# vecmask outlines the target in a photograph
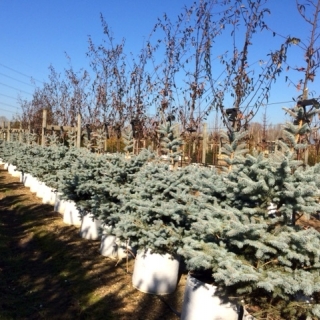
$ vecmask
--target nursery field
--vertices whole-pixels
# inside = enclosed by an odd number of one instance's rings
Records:
[[[20,183],[18,178],[11,177],[0,165],[0,320],[23,319],[120,319],[163,320],[179,319],[186,276],[185,272],[182,272],[176,292],[162,297],[142,293],[132,287],[131,276],[133,269],[133,259],[118,261],[99,255],[99,241],[88,240],[80,238],[77,227],[64,225],[60,214],[53,211],[53,206],[43,205],[39,199]]]

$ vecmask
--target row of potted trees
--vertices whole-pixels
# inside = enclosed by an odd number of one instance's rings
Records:
[[[59,194],[59,200],[73,202],[83,220],[90,212],[90,219],[99,221],[107,234],[137,250],[136,263],[144,271],[134,271],[133,285],[142,291],[161,294],[173,292],[178,276],[179,263],[185,264],[190,273],[187,283],[181,319],[210,319],[218,315],[223,319],[239,319],[239,306],[243,306],[258,319],[302,319],[308,317],[320,317],[319,295],[320,289],[320,235],[313,227],[305,230],[296,223],[298,216],[314,214],[319,209],[319,166],[306,167],[294,159],[294,153],[284,142],[280,142],[279,149],[267,158],[262,154],[248,153],[241,142],[246,132],[225,140],[224,148],[226,171],[219,171],[203,167],[188,166],[179,170],[169,170],[169,165],[163,163],[152,151],[144,150],[138,155],[129,158],[122,154],[93,154],[83,149],[68,148],[55,144],[45,147],[8,142],[0,144],[0,157],[25,174],[29,173]],[[146,256],[149,252],[154,257],[151,263],[157,271],[148,279]],[[175,275],[166,276],[161,273],[167,266]],[[194,304],[197,299],[207,304],[199,309]],[[206,292],[210,292],[209,303],[202,295]],[[213,294],[217,300],[217,307],[213,309]],[[200,298],[192,298],[193,292],[199,292]],[[169,258],[164,262],[159,262],[159,256]],[[270,213],[270,203],[275,209]]]

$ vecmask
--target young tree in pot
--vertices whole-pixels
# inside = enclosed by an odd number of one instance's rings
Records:
[[[184,247],[178,251],[185,258],[188,268],[195,271],[206,271],[211,274],[211,278],[218,287],[221,295],[233,296],[236,302],[245,304],[257,319],[304,319],[308,316],[320,317],[320,307],[318,299],[320,290],[319,282],[320,272],[320,233],[312,228],[305,230],[292,220],[293,212],[309,214],[319,209],[317,183],[319,177],[314,168],[304,168],[300,162],[295,161],[289,149],[282,143],[283,152],[267,159],[260,155],[246,155],[239,166],[233,165],[231,171],[220,180],[222,197],[217,193],[210,195],[210,189],[205,189],[208,194],[200,193],[198,199],[201,210],[193,216],[198,219],[192,225],[188,236],[184,238]],[[276,215],[269,215],[268,208],[271,201],[277,205]]]
[[[131,172],[131,178],[127,180],[127,183],[121,191],[122,196],[121,200],[123,204],[119,216],[113,215],[117,220],[116,225],[116,229],[122,237],[131,239],[132,243],[140,249],[144,249],[148,248],[157,253],[169,253],[174,255],[180,243],[179,239],[182,229],[186,222],[186,214],[184,204],[188,196],[182,192],[189,187],[186,183],[186,175],[184,174],[187,170],[179,172],[168,172],[169,166],[156,161],[145,163],[140,162],[137,169]],[[171,164],[174,164],[181,153],[180,147],[183,143],[177,135],[170,121],[163,124],[160,128],[162,153],[167,154],[170,160]],[[150,230],[149,236],[141,236],[147,234]],[[131,163],[133,169],[136,166]],[[134,224],[129,223],[130,219]]]
[[[38,153],[33,161],[33,167],[30,172],[34,176],[44,183],[48,188],[53,190],[57,189],[58,184],[57,171],[61,170],[64,159],[69,151],[67,147],[61,144],[56,135],[52,134],[53,135],[47,135],[46,138],[48,146],[43,147],[39,147]]]
[[[185,228],[188,228],[188,201],[190,196],[188,186],[184,184],[185,171],[168,171],[168,166],[160,163],[151,162],[142,167],[133,180],[123,191],[122,203],[123,202],[120,212],[114,217],[119,220],[115,223],[114,232],[123,240],[130,239],[131,245],[138,250],[135,262],[133,277],[133,285],[141,291],[151,293],[163,294],[170,293],[176,289],[179,266],[179,258],[177,255],[178,248],[181,246]]]
[[[93,195],[96,193],[97,185],[99,185],[101,176],[102,176],[101,169],[104,165],[105,159],[100,155],[96,155],[89,152],[85,149],[81,149],[71,148],[63,162],[63,167],[57,174],[59,180],[58,183],[58,190],[62,200],[67,200],[64,212],[64,222],[68,224],[81,225],[84,217],[88,214],[92,215],[90,202]],[[94,231],[95,238],[99,237],[98,232]],[[99,218],[92,216],[92,220]],[[99,227],[100,223],[99,221],[97,228]],[[96,227],[94,222],[93,228]],[[91,237],[88,233],[88,237],[91,238]]]
[[[59,190],[70,200],[74,201],[80,211],[85,213],[90,212],[94,219],[100,220],[105,225],[112,225],[112,219],[110,219],[111,214],[119,210],[120,203],[119,196],[121,193],[120,189],[134,174],[152,155],[146,150],[130,160],[126,160],[124,155],[120,154],[112,154],[114,155],[102,154],[99,155],[86,152],[81,156],[76,157],[66,169],[59,173],[61,184]]]
[[[91,212],[102,221],[103,225],[102,236],[100,250],[102,255],[114,258],[120,258],[126,255],[126,249],[123,248],[124,244],[113,234],[113,227],[116,223],[119,217],[116,217],[123,203],[121,200],[122,191],[144,164],[154,156],[147,150],[142,150],[137,156],[133,156],[129,159],[123,154],[104,155],[105,160],[103,164],[100,168],[101,175],[97,184],[95,182],[94,191],[91,198],[88,202],[91,207]],[[82,186],[85,188],[89,181]]]
[[[63,166],[58,173],[59,180],[58,185],[59,185],[58,190],[63,194],[66,199],[74,201],[84,210],[90,210],[90,205],[89,201],[95,192],[95,185],[98,184],[102,175],[101,170],[104,166],[105,158],[102,156],[98,156],[89,152],[85,149],[71,148],[62,163]]]

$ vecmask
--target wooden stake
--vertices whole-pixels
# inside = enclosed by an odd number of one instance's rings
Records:
[[[43,120],[42,124],[41,143],[42,146],[45,146],[45,137],[46,139],[45,134],[45,129],[47,125],[47,109],[43,109]]]

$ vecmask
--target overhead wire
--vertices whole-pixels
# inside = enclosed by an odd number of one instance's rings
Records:
[[[10,109],[12,110],[1,108],[0,109],[1,111],[5,111],[10,113],[13,114],[17,113],[19,110],[18,111],[19,107],[17,106],[13,106],[13,105],[2,102],[0,102],[0,107],[2,107],[2,105],[14,108],[15,110]]]
[[[15,72],[30,79],[34,79],[33,80],[41,83],[44,84],[44,82],[36,79],[19,71],[16,70],[1,63],[0,62],[0,66],[4,67],[5,68]]]
[[[8,104],[4,102],[0,102],[0,106],[1,104],[4,105],[15,108],[20,108],[18,106],[14,106],[10,104]]]
[[[16,81],[21,83],[32,87],[36,87],[36,86],[26,82],[20,80],[5,74],[1,73],[0,74],[0,75],[4,76],[8,78]]]
[[[0,95],[5,97],[8,98],[12,99],[17,100],[17,97],[14,97],[0,93]]]
[[[291,100],[289,101],[277,102],[264,104],[263,106],[266,106],[278,104],[293,103],[295,102]]]
[[[1,66],[16,73],[33,80],[41,83],[45,83],[44,82],[36,79],[19,71],[0,63],[0,67]],[[5,74],[1,73],[0,74],[1,75],[21,83],[32,87],[36,87],[36,85],[33,85],[20,80]],[[7,87],[29,95],[33,95],[32,93],[22,90],[12,86],[10,86],[1,82],[0,81],[0,85],[2,85]],[[290,100],[292,101],[285,101],[269,103],[262,105],[265,106],[276,105],[280,104],[293,103],[294,101]],[[18,108],[18,106],[14,106],[6,103],[0,102],[0,104],[6,105],[10,107],[17,108]],[[15,99],[17,98],[3,94],[0,93],[0,95],[11,99]],[[13,113],[12,111],[5,109],[0,109],[0,110],[4,111],[8,111]]]
[[[11,110],[0,108],[1,111],[5,111],[10,113],[13,114],[17,112],[14,112]],[[1,104],[1,103],[0,102],[0,104]]]
[[[2,85],[18,91],[24,93],[31,95],[33,94],[29,92],[27,92],[18,88],[16,88],[12,86],[7,85],[1,82],[0,81],[0,85]]]
[[[43,84],[44,82],[34,78],[24,73],[0,63],[0,66],[7,69],[12,71],[29,79]],[[19,106],[10,104],[4,102],[0,102],[0,106],[3,106],[2,105],[14,108],[16,110],[12,110],[1,108],[0,109],[2,111],[8,112],[12,114],[13,114],[17,112],[19,108]],[[0,75],[18,82],[31,87],[35,88],[37,86],[34,84],[28,83],[24,81],[18,79],[14,77],[8,75],[4,73],[0,73]],[[18,91],[20,93],[28,94],[29,95],[33,95],[32,93],[28,92],[7,84],[0,82],[0,85],[4,86],[11,89]],[[12,96],[0,93],[1,96],[11,99],[13,99],[17,100],[17,98],[13,97]]]

